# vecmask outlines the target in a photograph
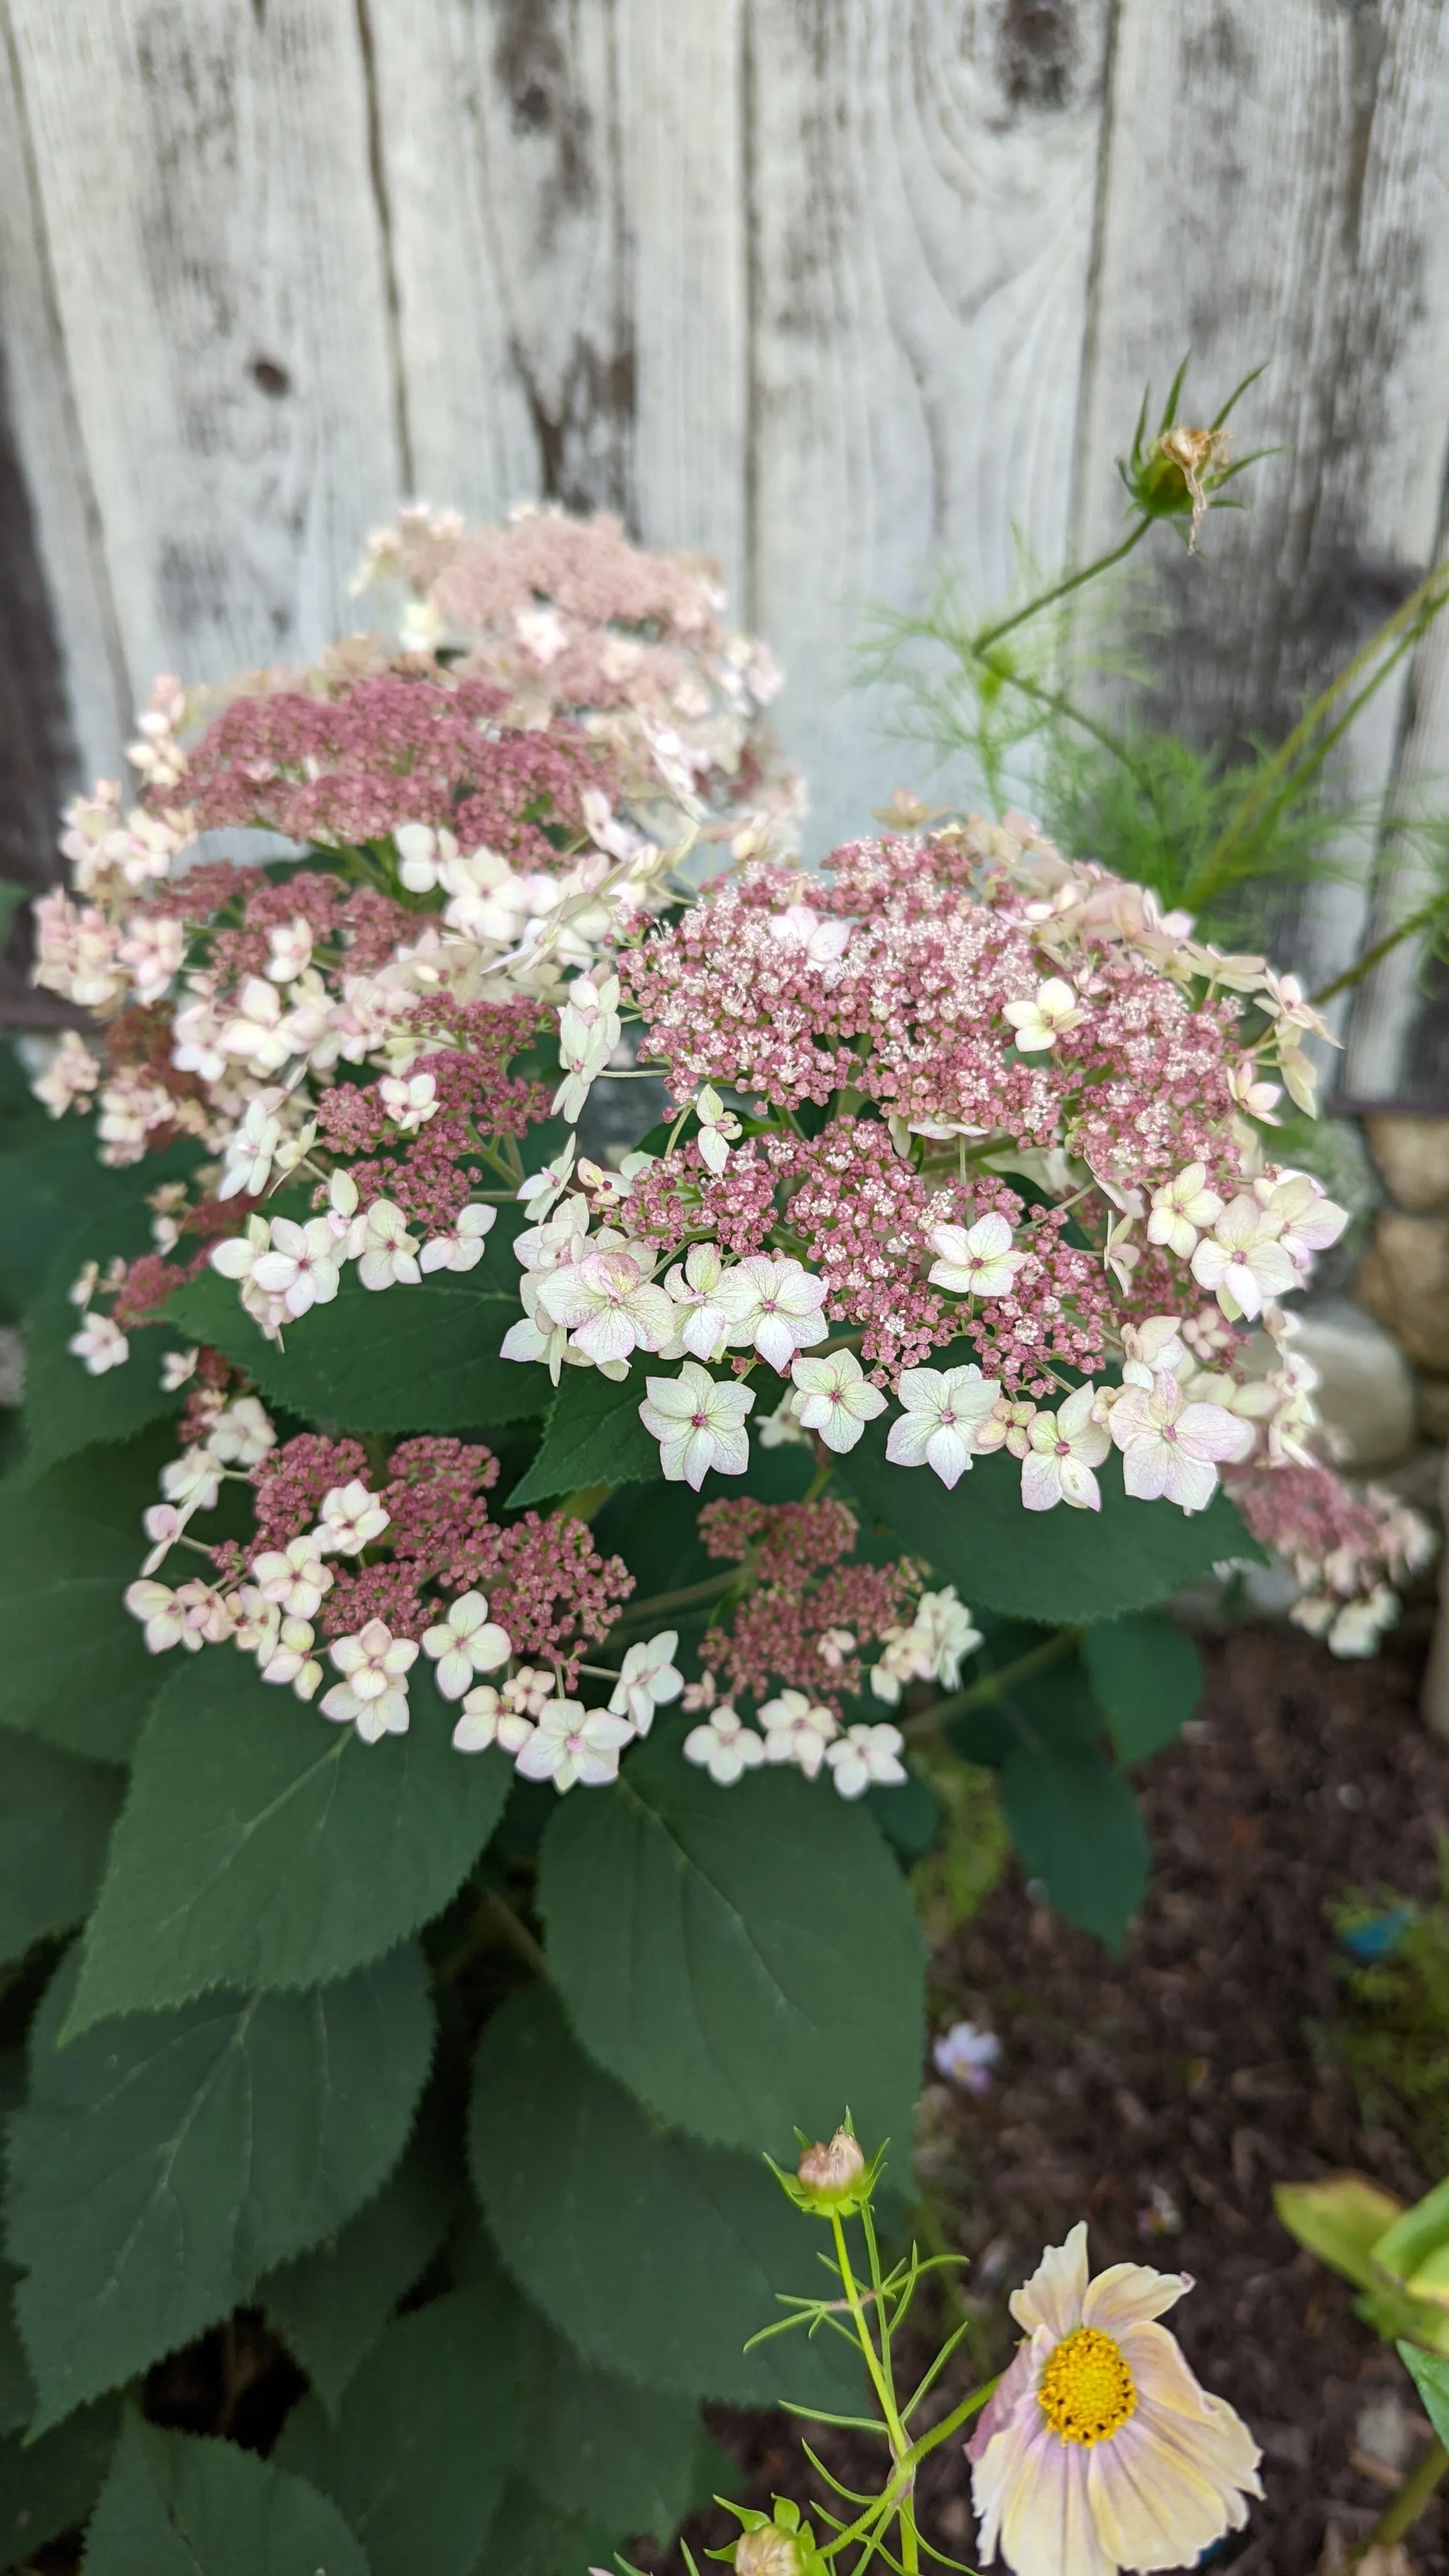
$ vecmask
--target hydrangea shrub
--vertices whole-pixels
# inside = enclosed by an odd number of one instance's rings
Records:
[[[793,796],[757,730],[768,662],[729,633],[700,568],[645,558],[611,527],[530,513],[500,532],[413,520],[372,548],[416,592],[401,653],[365,638],[207,701],[162,680],[135,744],[136,801],[105,785],[67,818],[72,885],[38,904],[39,980],[92,1013],[8,1111],[6,1287],[29,1341],[22,1444],[0,1492],[11,2124],[6,2248],[15,2278],[0,2505],[33,2548],[95,2507],[90,2576],[135,2568],[158,2529],[267,2528],[329,2570],[569,2569],[644,2530],[664,2534],[713,2479],[698,2401],[773,2398],[776,2363],[742,2347],[790,2264],[788,2213],[758,2156],[851,2110],[865,2133],[908,2141],[923,2052],[923,1946],[906,1877],[939,1812],[910,1757],[925,1736],[994,1771],[1023,1863],[1061,1909],[1115,1940],[1142,1890],[1147,1857],[1127,1770],[1175,1733],[1197,1689],[1193,1651],[1153,1606],[1274,1534],[1275,1493],[1352,1649],[1374,1632],[1417,1529],[1317,1501],[1310,1377],[1281,1304],[1344,1222],[1314,1181],[1271,1156],[1278,1086],[1309,1099],[1311,1006],[1259,959],[1222,956],[1139,891],[1059,855],[1021,817],[864,839],[809,876],[778,855]],[[242,2311],[307,2385],[266,2462],[150,2426],[136,2410],[148,2371]],[[827,2347],[797,2343],[785,2393],[834,2412],[848,2391]],[[589,1122],[609,1082],[644,1084],[630,1149],[604,1156]],[[275,856],[224,856],[208,834],[263,828]]]

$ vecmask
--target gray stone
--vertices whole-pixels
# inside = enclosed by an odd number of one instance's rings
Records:
[[[1412,1213],[1424,1213],[1449,1204],[1449,1117],[1383,1115],[1369,1117],[1364,1124],[1374,1164],[1396,1206]]]
[[[1415,1396],[1413,1376],[1400,1349],[1385,1329],[1359,1306],[1344,1299],[1328,1301],[1302,1312],[1295,1344],[1319,1371],[1321,1383],[1313,1398],[1326,1424],[1338,1436],[1333,1445],[1338,1461],[1352,1472],[1383,1468],[1405,1456],[1414,1444]]]
[[[1426,1370],[1440,1374],[1449,1373],[1449,1217],[1406,1214],[1385,1208],[1377,1219],[1373,1241],[1357,1275],[1356,1288],[1361,1301],[1388,1327],[1410,1359]]]

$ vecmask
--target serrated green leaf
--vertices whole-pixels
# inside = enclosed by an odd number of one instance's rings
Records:
[[[259,1676],[234,1646],[190,1656],[171,1675],[143,1732],[100,1899],[89,1926],[70,2037],[104,2017],[180,2004],[216,1985],[293,1988],[325,1982],[385,1953],[446,1906],[497,1823],[513,1774],[494,1749],[465,1759],[450,1746],[454,1711],[436,1695],[428,1667],[413,1676],[410,1732],[371,1745]]]
[[[35,1739],[0,1729],[0,1960],[18,1960],[37,1939],[66,1932],[86,1917],[100,1882],[108,1840],[120,1803],[125,1776],[113,1767],[86,1762]]]
[[[646,2534],[665,2542],[696,2500],[696,2468],[702,2432],[697,2408],[686,2401],[673,2401],[589,2365],[540,2316],[528,2313],[531,2400],[522,2455],[524,2476],[537,2493],[564,2514],[591,2515],[623,2539]]]
[[[63,2049],[56,2044],[73,1996],[75,1961],[67,1958],[43,1999],[30,2040],[31,2096],[10,2124],[9,2254],[25,2270],[16,2310],[45,2428],[223,2318],[264,2273],[338,2229],[380,2186],[400,2158],[429,2062],[434,2027],[424,1966],[410,1947],[340,1983],[307,1995],[219,1996],[180,2012],[103,2025]]]
[[[1083,1636],[1081,1651],[1096,1702],[1104,1717],[1119,1759],[1128,1764],[1147,1758],[1175,1739],[1196,1708],[1204,1686],[1201,1659],[1191,1639],[1164,1617],[1129,1615],[1095,1624]]]
[[[140,1515],[157,1498],[159,1470],[174,1446],[168,1432],[154,1428],[120,1448],[95,1451],[57,1467],[33,1484],[8,1478],[0,1490],[0,1668],[5,1678],[0,1713],[4,1723],[81,1755],[114,1762],[126,1760],[165,1671],[145,1649],[141,1628],[124,1608],[123,1591],[135,1577],[146,1545]]]
[[[778,2317],[776,2291],[810,2289],[815,2278],[812,2238],[762,2161],[667,2132],[578,2048],[554,1994],[536,1986],[510,1999],[486,2026],[478,2051],[470,2116],[470,2165],[500,2256],[533,2302],[588,2362],[676,2399],[682,2394],[760,2405],[783,2395],[839,2412],[852,2382],[827,2342],[785,2336],[745,2355],[745,2340]]]
[[[415,2285],[442,2244],[461,2192],[462,2178],[440,2132],[442,2121],[431,2119],[426,2105],[419,2127],[396,2173],[335,2237],[259,2283],[256,2295],[270,2322],[304,2368],[325,2411],[334,2418],[349,2383],[378,2340],[399,2300]]]
[[[14,2310],[14,2291],[19,2275],[14,2267],[0,2259],[0,2437],[8,2437],[27,2426],[34,2411],[34,2393],[19,2336]]]
[[[51,1265],[87,1219],[93,1223],[94,1237],[85,1252],[103,1261],[122,1245],[107,1238],[134,1213],[139,1195],[137,1171],[100,1165],[94,1117],[67,1116],[0,1155],[0,1201],[7,1215],[0,1237],[0,1295],[12,1313],[25,1311],[39,1292]],[[199,1148],[190,1143],[146,1163],[146,1186],[183,1175],[195,1164]]]
[[[375,2576],[475,2576],[510,2469],[522,2420],[521,2319],[517,2299],[503,2284],[455,2290],[389,2326],[353,2382],[334,2426],[314,2399],[304,2400],[284,2429],[276,2457],[336,2500],[365,2548]]]
[[[904,1551],[922,1557],[956,1586],[965,1602],[1049,1625],[1093,1622],[1160,1601],[1230,1557],[1260,1561],[1262,1552],[1221,1490],[1204,1513],[1188,1515],[1166,1502],[1146,1503],[1125,1496],[1114,1465],[1101,1471],[1101,1513],[1060,1508],[1048,1514],[1027,1514],[1020,1505],[1018,1468],[1006,1454],[980,1459],[949,1494],[929,1468],[905,1469],[886,1462],[884,1422],[868,1426],[858,1446],[836,1467],[838,1480],[866,1516],[892,1530]]]
[[[297,2476],[222,2439],[202,2439],[153,2427],[129,2411],[87,2539],[85,2576],[315,2576],[372,2576],[367,2557],[334,2504]]]
[[[129,1357],[120,1365],[94,1377],[68,1347],[82,1320],[68,1293],[86,1258],[94,1252],[94,1220],[86,1220],[82,1231],[62,1248],[25,1316],[26,1370],[22,1410],[25,1445],[19,1473],[33,1479],[58,1462],[96,1446],[122,1444],[150,1423],[179,1414],[183,1393],[162,1389],[161,1368],[164,1352],[180,1346],[180,1335],[142,1326],[129,1331]],[[109,1222],[103,1238],[106,1253],[130,1256],[151,1248],[149,1212],[143,1202]]]
[[[1094,1745],[1065,1741],[1052,1745],[1017,1742],[1007,1755],[999,1773],[1003,1805],[1024,1873],[1042,1882],[1052,1908],[1116,1948],[1146,1888],[1151,1855],[1137,1802],[1128,1783]]]
[[[1434,2431],[1441,2444],[1449,2448],[1449,2356],[1427,2352],[1406,2341],[1399,2341],[1396,2348],[1414,2383]]]
[[[724,1790],[682,1758],[680,1729],[667,1727],[633,1752],[615,1785],[560,1804],[542,1842],[540,1894],[552,1971],[578,2037],[592,2056],[668,2124],[717,2143],[788,2157],[796,2125],[828,2137],[847,2104],[872,2148],[889,2134],[906,2154],[924,2047],[924,1947],[907,1888],[871,1817],[820,1783],[771,1769]]]
[[[542,1414],[549,1389],[545,1371],[499,1358],[502,1337],[522,1313],[511,1247],[511,1210],[491,1233],[483,1263],[467,1275],[433,1274],[415,1285],[369,1293],[349,1267],[337,1298],[286,1329],[284,1348],[267,1341],[241,1307],[235,1285],[210,1271],[176,1293],[167,1310],[168,1320],[191,1340],[211,1342],[244,1368],[265,1399],[314,1422],[343,1424],[349,1432],[456,1432]]]
[[[639,1418],[638,1407],[644,1396],[643,1371],[632,1371],[627,1380],[615,1383],[592,1369],[566,1369],[550,1403],[544,1436],[537,1458],[507,1498],[512,1508],[597,1485],[660,1480],[659,1447]]]
[[[113,2398],[88,2407],[30,2444],[17,2437],[0,2442],[0,2563],[7,2568],[40,2552],[47,2544],[86,2520],[105,2478],[115,2446],[120,2403]]]

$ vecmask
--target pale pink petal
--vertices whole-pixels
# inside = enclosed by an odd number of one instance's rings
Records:
[[[1167,1489],[1170,1472],[1174,1464],[1174,1453],[1168,1444],[1160,1440],[1138,1439],[1130,1447],[1124,1443],[1123,1471],[1125,1491],[1138,1499],[1154,1500],[1161,1498]]]
[[[1166,2274],[1145,2265],[1120,2262],[1093,2278],[1082,2303],[1082,2322],[1120,2339],[1125,2327],[1160,2317],[1194,2286],[1190,2275]],[[1174,2353],[1178,2346],[1166,2337]]]
[[[1052,1449],[1033,1448],[1022,1462],[1021,1499],[1026,1510],[1041,1512],[1054,1508],[1064,1498],[1063,1462]]]
[[[1179,1448],[1164,1447],[1167,1473],[1161,1490],[1165,1498],[1189,1513],[1205,1509],[1210,1502],[1217,1483],[1217,1470],[1210,1462],[1190,1457]]]
[[[1078,2221],[1061,2246],[1046,2248],[1036,2272],[1012,2295],[1009,2304],[1014,2319],[1027,2330],[1044,2325],[1056,2341],[1062,2339],[1082,2322],[1083,2305],[1088,2283],[1087,2223]]]
[[[1060,1485],[1063,1498],[1071,1507],[1101,1511],[1101,1496],[1096,1477],[1078,1454],[1059,1460]]]

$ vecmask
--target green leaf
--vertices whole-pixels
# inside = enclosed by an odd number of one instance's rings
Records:
[[[828,2137],[848,2104],[872,2149],[890,2134],[906,2157],[924,2047],[922,1939],[905,1882],[869,1814],[795,1773],[756,1773],[724,1791],[683,1759],[679,1729],[669,1728],[635,1750],[614,1786],[560,1804],[542,1842],[540,1895],[551,1967],[578,2037],[592,2056],[668,2124],[721,2144],[788,2157],[795,2125]]]
[[[14,2313],[14,2289],[19,2276],[14,2267],[0,2259],[0,2438],[22,2431],[34,2413],[34,2395]]]
[[[0,1729],[0,1960],[18,1960],[37,1939],[68,1931],[86,1916],[100,1881],[108,1839],[120,1802],[124,1774],[56,1750],[40,1741]]]
[[[1359,2287],[1372,2287],[1379,2278],[1372,2258],[1379,2242],[1404,2214],[1404,2205],[1367,2176],[1345,2171],[1312,2183],[1288,2183],[1274,2187],[1274,2208],[1281,2224],[1303,2245]]]
[[[221,2439],[201,2439],[155,2428],[128,2412],[109,2477],[98,2502],[86,2545],[85,2576],[265,2576],[359,2576],[373,2576],[366,2556],[335,2506],[300,2478]]]
[[[30,1486],[8,1478],[0,1488],[0,1668],[4,1674],[3,1722],[84,1756],[124,1761],[164,1675],[122,1599],[146,1551],[141,1512],[157,1498],[160,1467],[175,1445],[167,1433],[155,1429],[122,1446],[64,1463]]]
[[[0,2563],[7,2567],[31,2558],[53,2540],[86,2520],[104,2481],[115,2445],[119,2410],[114,2398],[81,2411],[31,2444],[14,2437],[0,2443]]]
[[[640,1421],[638,1408],[645,1391],[643,1370],[633,1371],[624,1382],[611,1381],[592,1369],[566,1368],[549,1407],[544,1437],[537,1457],[507,1498],[510,1509],[599,1484],[660,1481],[659,1446]]]
[[[492,1750],[465,1759],[450,1746],[454,1711],[438,1697],[427,1670],[413,1678],[411,1730],[371,1745],[259,1677],[251,1661],[229,1646],[186,1658],[165,1685],[138,1745],[132,1782],[97,1909],[90,1923],[70,2036],[107,2016],[180,2004],[216,1985],[293,1988],[322,1983],[384,1954],[447,1905],[499,1818],[512,1777],[506,1758]]]
[[[11,2122],[9,2253],[27,2272],[16,2296],[20,2330],[39,2395],[38,2430],[134,2374],[228,2314],[265,2272],[334,2231],[380,2186],[400,2157],[429,2062],[433,2023],[424,1967],[410,1947],[341,1983],[304,1996],[216,1997],[181,2012],[109,2024],[62,2049],[57,2042],[74,1990],[74,1960],[68,1958],[43,1999],[31,2038],[31,2098]]]
[[[26,1368],[23,1405],[25,1445],[19,1473],[34,1478],[59,1461],[97,1445],[122,1443],[153,1421],[178,1415],[183,1403],[182,1391],[166,1392],[160,1382],[164,1352],[181,1346],[181,1336],[145,1326],[129,1330],[129,1358],[122,1364],[93,1377],[67,1346],[83,1320],[67,1294],[93,1247],[94,1223],[88,1219],[81,1235],[72,1238],[52,1266],[25,1319]],[[143,1204],[109,1226],[105,1239],[108,1251],[132,1255],[151,1248],[148,1213]]]
[[[314,1422],[343,1424],[349,1432],[456,1432],[543,1413],[549,1385],[542,1369],[500,1359],[502,1337],[521,1313],[506,1211],[477,1270],[464,1275],[433,1274],[415,1285],[370,1293],[348,1267],[338,1297],[287,1329],[284,1349],[268,1341],[240,1306],[236,1285],[209,1271],[175,1294],[167,1318],[191,1340],[212,1343],[245,1368],[265,1399]]]
[[[589,2362],[677,2400],[683,2394],[758,2405],[786,2396],[840,2412],[852,2384],[828,2343],[788,2335],[745,2355],[744,2341],[777,2318],[776,2291],[813,2287],[815,2245],[762,2161],[667,2132],[577,2047],[554,1994],[537,1985],[511,1998],[489,2022],[479,2045],[470,2118],[470,2160],[476,2188],[500,2255],[533,2302]]]
[[[1405,2341],[1400,2341],[1395,2348],[1413,2381],[1438,2440],[1449,2448],[1449,2357],[1438,2353],[1428,2353]]]
[[[512,2462],[522,2416],[520,2311],[512,2293],[502,2284],[456,2290],[391,2325],[354,2380],[333,2426],[315,2399],[304,2400],[285,2428],[276,2456],[284,2466],[301,2472],[340,2506],[365,2549],[374,2576],[475,2576]]]
[[[1149,1757],[1175,1738],[1195,1710],[1203,1690],[1203,1665],[1192,1640],[1163,1616],[1131,1615],[1097,1623],[1084,1634],[1081,1651],[1096,1702],[1106,1722],[1120,1760],[1130,1764]]]
[[[67,1116],[0,1157],[0,1200],[7,1218],[0,1232],[0,1295],[12,1312],[24,1312],[38,1294],[56,1257],[76,1236],[85,1219],[94,1230],[83,1255],[105,1261],[114,1251],[125,1249],[115,1230],[134,1217],[139,1193],[136,1169],[102,1166],[98,1160],[95,1117]],[[180,1176],[194,1166],[199,1148],[192,1142],[146,1162],[145,1186]]]
[[[1151,1855],[1138,1806],[1129,1785],[1094,1745],[1067,1741],[1053,1745],[1016,1743],[1000,1768],[1002,1802],[1025,1874],[1042,1882],[1053,1908],[1116,1949],[1145,1890]]]
[[[1101,1513],[1060,1508],[1048,1514],[1027,1514],[1020,1505],[1017,1464],[1005,1454],[979,1460],[949,1494],[929,1468],[905,1469],[885,1461],[885,1422],[869,1426],[856,1448],[838,1464],[837,1476],[868,1518],[888,1526],[905,1552],[920,1556],[958,1587],[964,1601],[1045,1624],[1087,1623],[1158,1602],[1228,1558],[1262,1559],[1236,1510],[1219,1490],[1206,1512],[1189,1516],[1167,1502],[1145,1503],[1126,1496],[1114,1468],[1103,1469]]]
[[[614,2534],[595,2516],[560,2511],[521,2479],[513,2479],[505,2489],[488,2554],[487,2576],[578,2576],[578,2570],[608,2565],[617,2540],[634,2536]]]
[[[334,2238],[264,2279],[256,2294],[270,2321],[301,2364],[325,2410],[333,2417],[356,2371],[377,2342],[399,2300],[416,2284],[444,2240],[458,2198],[460,2178],[427,2107],[398,2171]]]
[[[685,2401],[672,2401],[590,2366],[540,2318],[530,2315],[532,2401],[523,2460],[525,2478],[557,2510],[595,2517],[623,2538],[649,2534],[664,2543],[696,2500],[696,2471],[701,2429],[697,2409]]]

